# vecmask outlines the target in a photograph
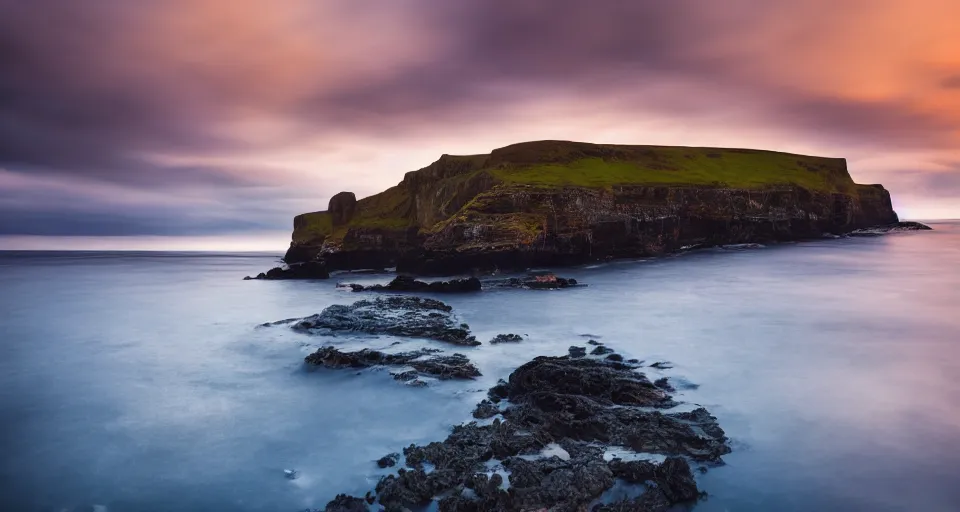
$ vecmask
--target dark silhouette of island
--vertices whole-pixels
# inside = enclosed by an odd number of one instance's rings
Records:
[[[610,145],[560,141],[538,141],[511,145],[483,155],[459,156],[445,155],[425,168],[408,173],[398,185],[358,201],[353,193],[342,192],[332,197],[327,210],[296,216],[291,245],[284,258],[287,264],[320,263],[324,272],[309,273],[322,278],[326,271],[396,267],[398,272],[422,275],[450,275],[474,271],[509,270],[578,264],[615,258],[655,256],[704,246],[778,242],[845,234],[899,223],[888,192],[882,185],[855,184],[844,160],[749,149]]]

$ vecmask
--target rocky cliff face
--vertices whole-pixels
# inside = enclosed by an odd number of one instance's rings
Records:
[[[356,201],[350,192],[335,195],[327,211],[301,215],[295,219],[293,241],[285,259],[289,263],[323,259],[332,270],[397,266],[398,270],[424,274],[450,274],[470,271],[573,264],[610,258],[662,255],[690,246],[797,240],[896,222],[889,194],[881,185],[854,185],[843,160],[749,150],[596,145],[556,141],[517,144],[481,156],[444,156],[424,169],[408,173],[400,184],[380,194]]]

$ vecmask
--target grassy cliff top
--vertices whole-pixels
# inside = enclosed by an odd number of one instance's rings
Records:
[[[345,226],[333,226],[328,212],[318,212],[300,215],[295,222],[294,241],[305,241],[321,237],[342,235],[349,227],[405,228],[417,225],[414,193],[426,186],[437,188],[447,183],[452,190],[482,172],[492,176],[498,187],[530,186],[542,189],[580,187],[607,189],[619,186],[658,185],[759,189],[787,186],[798,186],[814,192],[856,194],[857,188],[847,171],[845,159],[816,157],[762,150],[668,146],[641,146],[596,144],[562,141],[538,141],[517,144],[494,150],[488,155],[444,156],[429,166],[406,174],[403,183],[357,202],[357,215]]]
[[[817,191],[834,192],[849,192],[854,184],[846,168],[846,160],[758,150],[687,147],[599,145],[546,141],[514,145],[491,153],[494,175],[508,183],[550,186],[609,187],[620,185],[647,185],[710,186],[736,188],[763,188],[781,185],[794,185]]]

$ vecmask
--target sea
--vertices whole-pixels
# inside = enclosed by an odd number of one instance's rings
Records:
[[[324,281],[242,281],[277,264],[280,253],[68,252],[2,252],[0,263],[0,510],[33,512],[248,511],[293,512],[322,507],[338,493],[362,495],[390,470],[377,467],[375,460],[412,444],[443,440],[453,425],[470,420],[474,405],[496,381],[536,355],[564,355],[570,347],[595,338],[628,358],[671,362],[671,369],[645,368],[649,378],[665,376],[685,385],[676,398],[687,406],[702,405],[717,417],[733,448],[724,465],[695,476],[708,497],[695,506],[695,511],[960,511],[960,222],[931,222],[934,231],[689,252],[676,257],[620,261],[557,270],[588,286],[562,290],[492,290],[471,294],[441,296],[484,342],[499,333],[524,334],[524,342],[455,349],[472,359],[484,375],[475,381],[437,381],[424,388],[404,386],[380,368],[359,371],[311,370],[302,359],[321,345],[382,348],[399,340],[387,336],[313,336],[262,323],[314,314],[333,304],[347,304],[370,296],[335,287],[338,282],[386,283],[392,276],[343,274]],[[421,340],[400,340],[412,346],[451,347]]]

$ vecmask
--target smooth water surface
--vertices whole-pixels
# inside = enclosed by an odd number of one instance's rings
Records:
[[[529,335],[524,343],[461,348],[485,374],[475,382],[445,382],[419,389],[397,384],[386,371],[307,371],[301,358],[323,342],[384,348],[397,339],[365,337],[316,338],[295,333],[284,326],[260,328],[259,323],[316,313],[329,304],[355,301],[365,296],[335,288],[336,279],[312,282],[240,280],[276,264],[276,255],[161,253],[0,253],[0,450],[1,510],[54,511],[105,507],[110,511],[291,511],[324,506],[337,492],[364,493],[385,473],[372,461],[409,444],[443,439],[452,425],[469,419],[474,404],[495,381],[536,355],[560,355],[592,334],[627,357],[674,362],[675,369],[649,372],[651,377],[666,375],[701,385],[678,395],[681,400],[707,406],[733,441],[727,464],[697,478],[710,497],[696,511],[841,510],[960,511],[960,223],[937,223],[933,232],[895,234],[884,237],[818,241],[739,251],[711,250],[658,260],[621,262],[562,271],[590,286],[562,291],[503,290],[443,297],[484,341],[501,332]],[[340,276],[349,281],[385,282],[390,276]],[[286,467],[301,472],[295,481],[283,477]]]

